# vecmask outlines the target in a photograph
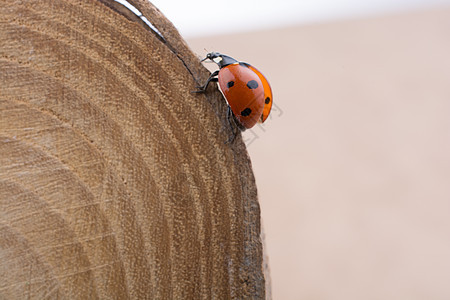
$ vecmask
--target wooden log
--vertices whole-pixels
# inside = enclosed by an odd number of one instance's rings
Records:
[[[158,29],[163,38],[151,31],[143,22],[122,10],[112,1],[39,0],[23,1],[2,1],[0,8],[0,299],[50,298],[75,299],[261,299],[265,297],[260,228],[260,214],[254,178],[246,148],[239,133],[234,143],[225,144],[231,133],[226,116],[226,103],[216,87],[210,87],[206,95],[190,94],[209,75],[169,21],[146,0],[132,2]]]

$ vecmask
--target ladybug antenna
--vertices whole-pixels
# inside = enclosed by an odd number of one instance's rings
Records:
[[[212,52],[208,53],[204,59],[200,61],[202,62],[208,59],[211,60],[212,60],[216,57],[217,57],[216,53],[215,52]]]

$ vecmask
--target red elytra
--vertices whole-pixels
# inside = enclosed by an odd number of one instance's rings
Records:
[[[233,58],[216,52],[210,52],[202,61],[209,59],[218,64],[219,70],[211,74],[205,84],[199,88],[198,92],[204,92],[210,82],[218,82],[220,88],[237,120],[247,129],[251,128],[258,122],[263,123],[267,118],[270,113],[272,106],[272,91],[269,83],[262,73],[254,67],[247,63],[239,62]]]

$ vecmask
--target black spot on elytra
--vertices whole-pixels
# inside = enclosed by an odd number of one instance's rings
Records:
[[[247,87],[250,89],[255,89],[259,86],[257,82],[255,80],[251,80],[247,83]]]
[[[250,115],[252,111],[250,108],[245,108],[241,113],[241,115],[245,117]]]
[[[270,97],[267,97],[265,100],[265,104],[269,104],[270,102]]]
[[[234,81],[230,81],[227,83],[227,87],[230,88],[234,86]]]

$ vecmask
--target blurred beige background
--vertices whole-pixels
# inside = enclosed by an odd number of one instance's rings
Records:
[[[374,17],[314,25],[191,39],[187,41],[202,58],[208,51],[218,51],[254,65],[268,77],[274,92],[274,100],[278,108],[264,127],[255,128],[244,133],[252,160],[258,186],[272,279],[272,292],[275,299],[450,299],[450,8]]]

